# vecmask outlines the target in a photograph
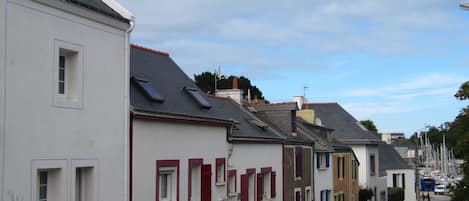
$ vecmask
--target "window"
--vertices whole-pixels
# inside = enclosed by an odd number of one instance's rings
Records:
[[[320,191],[320,201],[329,201],[330,191],[331,190],[324,190]]]
[[[370,175],[373,176],[376,174],[376,168],[375,164],[376,166],[375,161],[375,155],[370,155]]]
[[[175,201],[179,200],[179,193],[178,195],[179,187],[179,180],[178,176],[179,172],[179,160],[158,160],[157,163],[157,188],[156,186],[157,201]]]
[[[295,201],[302,201],[301,194],[301,188],[296,188],[294,189],[295,195]]]
[[[312,187],[306,187],[305,190],[305,201],[312,201],[311,188]]]
[[[236,189],[237,182],[236,179],[236,170],[229,170],[228,173],[228,183],[227,181],[228,187],[228,192],[229,196],[231,196],[235,195],[237,190]]]
[[[38,201],[47,201],[47,192],[48,184],[47,180],[48,176],[48,172],[46,171],[39,171],[38,178],[39,182],[38,187]]]
[[[259,192],[262,196],[262,198],[268,200],[275,197],[275,187],[276,189],[275,183],[276,185],[275,178],[275,172],[273,172],[271,167],[267,167],[265,168],[261,168],[261,177],[262,181],[257,183]],[[259,184],[260,186],[262,183],[262,189],[259,188]]]
[[[225,180],[225,158],[217,158],[216,161],[216,184],[224,184]]]
[[[188,160],[189,168],[189,173],[188,178],[189,176],[188,187],[188,197],[189,197],[191,201],[200,201],[201,197],[201,185],[202,169],[203,159],[190,159]]]
[[[256,171],[254,168],[249,168],[251,169],[246,169],[246,174],[242,175],[241,176],[241,201],[255,201],[256,199],[255,194],[256,188],[255,190]]]
[[[30,197],[24,200],[43,201],[58,201],[67,200],[67,176],[65,170],[67,170],[67,160],[33,160],[31,168],[31,190]]]
[[[337,157],[337,162],[338,166],[337,171],[337,178],[339,179],[343,179],[345,175],[344,176],[345,172],[345,158],[343,157]]]
[[[201,93],[198,89],[194,88],[184,87],[184,89],[202,108],[209,109],[211,108],[211,105],[207,100]]]
[[[137,85],[145,94],[147,97],[154,101],[159,102],[163,102],[164,100],[163,96],[155,90],[148,80],[147,80],[140,78],[133,77],[132,79]]]
[[[79,45],[58,40],[55,40],[54,43],[55,50],[54,51],[54,80],[54,105],[56,106],[74,108],[81,108],[83,105],[83,47]]]
[[[317,167],[318,169],[322,169],[329,168],[330,158],[330,154],[328,152],[324,153],[317,152],[316,155],[316,159]]]
[[[301,178],[302,176],[302,169],[303,171],[302,164],[302,147],[298,146],[296,147],[295,148],[295,154],[294,152],[295,158],[294,162],[295,170],[295,174],[296,178]]]
[[[71,169],[73,177],[71,177],[71,200],[76,201],[97,201],[97,173],[96,169],[97,165],[97,160],[91,160],[77,159],[71,161]]]

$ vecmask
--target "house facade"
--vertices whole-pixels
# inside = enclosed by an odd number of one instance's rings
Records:
[[[75,200],[127,200],[127,174],[128,98],[128,83],[124,81],[128,74],[128,59],[129,36],[133,22],[131,14],[114,2],[89,1],[1,0],[0,5],[0,53],[2,57],[0,67],[0,146],[1,151],[0,200],[48,200],[52,201]]]
[[[379,145],[380,155],[380,170],[381,174],[385,176],[386,180],[386,186],[389,188],[402,188],[404,191],[404,201],[416,201],[415,182],[415,171],[399,154],[392,145],[382,143]]]
[[[285,138],[285,143],[282,156],[283,158],[283,200],[290,200],[297,201],[312,200],[315,193],[314,185],[313,158],[313,154],[314,142],[309,135],[297,127],[297,106],[295,102],[290,103],[268,104],[254,104],[250,106],[255,107],[255,115],[268,124],[282,133]]]
[[[334,137],[342,143],[352,148],[353,152],[355,153],[360,164],[359,169],[359,180],[360,188],[370,189],[374,195],[372,199],[374,201],[378,201],[387,200],[387,189],[385,185],[385,178],[380,178],[379,171],[379,152],[378,145],[381,140],[374,134],[369,131],[362,125],[351,115],[337,103],[306,103],[305,107],[312,109],[315,115],[314,120],[315,123],[326,127],[334,129]]]
[[[351,148],[346,146],[339,145],[334,147],[335,151],[333,155],[333,159],[334,171],[333,175],[334,191],[334,201],[346,201],[348,200],[353,201],[358,199],[359,186],[358,183],[358,172],[359,162],[356,156]]]
[[[215,106],[214,100],[206,96],[166,53],[135,45],[132,45],[130,57],[131,65],[130,97],[131,103],[130,137],[131,141],[131,165],[130,170],[131,200],[147,200],[168,201],[191,200],[197,201],[224,200],[228,199],[227,186],[227,173],[228,145],[227,140],[233,121],[224,118],[222,108]]]

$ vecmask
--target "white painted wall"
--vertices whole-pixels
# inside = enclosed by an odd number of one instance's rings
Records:
[[[368,188],[374,190],[375,186],[377,189],[377,195],[378,193],[377,201],[381,200],[379,194],[383,190],[387,191],[386,188],[380,185],[379,178],[379,153],[377,145],[350,145],[357,157],[360,163],[359,170],[359,184],[361,188]],[[375,158],[375,166],[376,174],[371,176],[370,171],[370,155],[374,154]]]
[[[396,169],[394,170],[387,170],[387,187],[393,187],[393,174],[405,174],[405,191],[404,189],[405,197],[405,201],[414,201],[416,200],[415,183],[415,170],[411,169]]]
[[[330,200],[333,200],[334,197],[333,192],[334,192],[333,185],[333,154],[331,153],[329,154],[329,158],[330,164],[329,168],[319,169],[317,167],[317,155],[315,151],[314,153],[313,162],[314,176],[313,181],[314,179],[314,198],[316,201],[320,201],[320,192],[323,190],[331,190]]]
[[[215,158],[227,158],[226,128],[222,127],[182,124],[177,124],[165,122],[135,120],[133,126],[133,139],[134,143],[133,148],[133,200],[154,200],[156,191],[156,160],[180,160],[180,201],[188,200],[188,159],[193,158],[203,158],[204,164],[212,164],[212,200],[215,201],[226,198],[226,185],[218,186],[215,185]]]
[[[6,24],[6,9],[5,5],[7,0],[0,0],[0,198],[3,198],[3,160],[3,151],[5,146],[4,141],[5,128],[4,124],[5,106],[4,108],[5,98],[4,94],[5,92],[5,78],[6,74],[5,67],[5,48],[6,40],[5,36]]]
[[[260,172],[262,167],[272,167],[272,170],[276,172],[276,197],[272,201],[279,201],[283,199],[283,190],[282,183],[283,185],[282,174],[282,144],[239,144],[237,143],[232,145],[233,149],[232,154],[228,161],[228,169],[237,169],[237,190],[240,194],[241,186],[241,180],[240,175],[246,173],[246,169],[251,168],[256,168],[256,174]]]
[[[126,200],[125,193],[126,186],[124,173],[126,164],[124,157],[126,146],[123,140],[129,135],[124,123],[128,117],[128,107],[125,100],[128,93],[125,88],[127,78],[125,60],[125,48],[129,45],[125,38],[125,31],[116,29],[109,26],[75,16],[32,1],[20,0],[9,0],[6,4],[6,12],[4,12],[4,0],[0,1],[1,15],[6,15],[7,23],[6,58],[1,60],[6,62],[6,73],[0,63],[0,80],[7,74],[5,101],[6,107],[1,110],[5,112],[5,142],[3,148],[5,152],[4,165],[4,181],[2,200],[33,200],[33,164],[47,165],[48,162],[57,160],[66,161],[63,170],[67,176],[65,188],[66,199],[70,199],[72,169],[72,161],[79,159],[90,159],[97,162],[98,200]],[[54,83],[54,42],[55,38],[83,46],[83,107],[79,109],[60,108],[53,105]],[[3,51],[3,40],[0,42],[0,51]],[[4,36],[2,27],[0,37]],[[2,16],[0,22],[6,18]]]

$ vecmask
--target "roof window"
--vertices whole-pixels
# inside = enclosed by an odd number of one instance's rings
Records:
[[[184,87],[184,90],[191,95],[191,96],[202,108],[209,109],[212,107],[211,105],[200,92],[198,89],[194,88]]]
[[[132,79],[137,85],[140,89],[144,91],[145,95],[152,100],[158,102],[163,102],[164,100],[163,96],[155,90],[148,80],[143,79],[134,77]]]
[[[248,120],[250,123],[258,127],[263,130],[266,130],[269,126],[263,122],[259,120],[255,119],[252,119]]]

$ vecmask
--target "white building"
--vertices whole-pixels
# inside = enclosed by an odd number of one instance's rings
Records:
[[[408,164],[391,145],[383,144],[379,144],[380,157],[382,158],[380,161],[380,174],[386,178],[386,187],[402,188],[404,191],[404,201],[416,201],[415,182],[415,170],[411,167]]]
[[[0,200],[38,200],[57,201],[80,200],[94,201],[103,200],[127,200],[127,175],[128,99],[128,60],[129,34],[133,24],[131,14],[111,0],[106,3],[96,0],[61,1],[57,0],[0,0],[0,151],[0,181]]]
[[[315,116],[314,122],[318,122],[326,127],[334,129],[334,138],[351,147],[360,162],[359,171],[359,180],[360,188],[364,188],[372,190],[374,194],[372,201],[380,201],[387,200],[387,189],[384,185],[384,180],[379,178],[379,154],[378,145],[381,140],[378,136],[370,132],[362,125],[350,114],[337,103],[309,103],[304,106],[313,110],[314,110]]]

